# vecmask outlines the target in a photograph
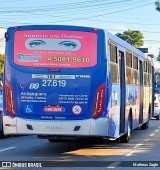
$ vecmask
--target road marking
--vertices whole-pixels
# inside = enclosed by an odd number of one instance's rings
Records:
[[[140,148],[138,147],[145,145],[143,144],[137,144],[133,147],[132,151],[125,155],[126,156],[131,156],[137,148]]]
[[[10,148],[1,149],[0,152],[3,152],[9,150],[17,148],[15,147],[8,147]]]
[[[132,148],[135,149],[145,144],[137,144],[137,145]]]
[[[156,134],[154,133],[153,133],[148,136],[154,136]]]
[[[157,130],[153,131],[155,132],[159,132],[158,128]]]
[[[125,155],[126,156],[131,156],[132,155],[134,151],[131,151],[131,152]]]
[[[145,141],[149,141],[151,139],[145,139],[147,140],[143,140]]]
[[[107,168],[114,168],[120,164],[122,162],[115,162],[111,163],[108,167],[107,165]]]

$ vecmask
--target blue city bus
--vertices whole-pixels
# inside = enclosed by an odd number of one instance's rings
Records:
[[[160,94],[160,68],[155,68],[154,72],[155,70],[154,74],[155,80],[155,92],[156,94]]]
[[[153,117],[155,117],[158,121],[160,118],[160,68],[155,68],[154,71],[154,95],[155,93],[154,100],[154,108]]]
[[[5,136],[4,137],[3,126],[3,120],[2,116],[3,112],[3,98],[2,91],[0,88],[0,138],[4,138]]]
[[[152,109],[152,95],[151,91],[152,87],[152,71],[153,65],[151,61],[140,51],[121,39],[105,30],[101,29],[75,26],[68,26],[34,25],[32,26],[18,26],[8,28],[5,34],[6,41],[5,56],[4,85],[4,108],[3,119],[4,133],[7,135],[12,134],[21,135],[36,134],[40,138],[46,138],[51,142],[67,138],[92,137],[97,137],[118,139],[122,142],[128,142],[130,138],[132,129],[147,129]]]

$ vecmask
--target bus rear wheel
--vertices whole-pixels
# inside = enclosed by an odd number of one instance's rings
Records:
[[[53,139],[48,139],[49,142],[55,142],[55,140]]]
[[[5,136],[3,130],[4,129],[0,130],[0,136],[1,140],[3,138],[5,138]]]
[[[128,143],[130,139],[131,135],[131,130],[128,129],[128,132],[122,136],[120,138],[120,142],[123,143]]]
[[[63,140],[61,139],[48,139],[49,142],[63,142]]]
[[[129,115],[128,122],[128,129],[127,133],[120,137],[120,142],[123,143],[128,143],[131,137],[132,123],[131,115],[130,117]]]
[[[149,121],[148,121],[141,126],[141,130],[145,130],[148,129],[149,125]]]
[[[160,120],[160,113],[156,116],[156,120]]]

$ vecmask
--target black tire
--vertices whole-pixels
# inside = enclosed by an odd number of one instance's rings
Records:
[[[156,120],[160,120],[160,115],[159,113],[156,117]]]
[[[128,143],[129,142],[131,137],[132,123],[132,118],[131,114],[129,114],[128,123],[128,129],[127,133],[120,137],[119,141],[122,143]]]
[[[49,142],[62,142],[66,140],[58,139],[48,139]]]
[[[0,130],[0,136],[1,140],[3,138],[5,138],[5,136],[3,130],[4,129]]]
[[[149,107],[149,120],[151,120],[152,116],[152,112],[151,105]]]
[[[48,139],[49,142],[54,142],[56,140],[52,139]]]
[[[149,125],[149,121],[148,121],[141,126],[141,130],[145,130],[148,129]]]

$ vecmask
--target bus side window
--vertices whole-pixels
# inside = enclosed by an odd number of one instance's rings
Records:
[[[109,42],[109,46],[110,58],[110,69],[111,73],[112,83],[119,83],[119,78],[118,63],[117,48],[116,46],[110,43]]]
[[[131,76],[130,72],[127,76],[127,83],[130,84],[131,84]]]
[[[147,86],[148,84],[148,76],[147,69],[148,71],[147,67],[148,65],[147,61],[144,61],[143,65],[144,69],[143,68],[144,76],[144,85]]]
[[[133,79],[132,72],[132,53],[128,52],[126,52],[126,66],[127,80],[127,84],[132,84]]]
[[[133,55],[133,84],[138,85],[139,82],[138,77],[139,77],[138,74],[138,57],[135,55]]]

